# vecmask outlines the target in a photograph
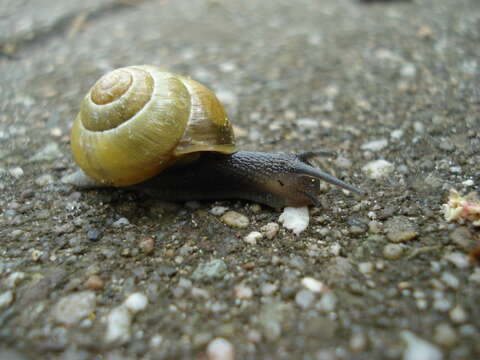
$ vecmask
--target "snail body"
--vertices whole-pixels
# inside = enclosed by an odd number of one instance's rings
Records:
[[[105,75],[92,87],[83,100],[80,111],[73,124],[71,136],[71,146],[74,159],[82,170],[66,178],[65,182],[81,187],[112,186],[138,189],[167,200],[227,199],[232,198],[251,200],[277,208],[288,206],[318,205],[319,180],[323,180],[358,193],[363,191],[321,171],[310,164],[309,159],[325,154],[321,152],[308,152],[295,155],[260,152],[237,151],[233,131],[223,106],[211,91],[194,80],[168,72],[153,66],[143,65],[117,69]]]

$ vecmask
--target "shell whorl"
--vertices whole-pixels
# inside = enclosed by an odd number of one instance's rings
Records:
[[[137,183],[152,177],[175,162],[177,158],[196,151],[218,151],[230,154],[235,151],[232,130],[222,106],[213,93],[202,85],[194,81],[152,66],[143,65],[117,69],[100,78],[85,97],[82,103],[80,111],[73,124],[71,138],[72,151],[76,162],[87,174],[98,181],[116,186],[125,186]]]

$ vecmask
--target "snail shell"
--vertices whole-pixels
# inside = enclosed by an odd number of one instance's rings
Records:
[[[166,71],[154,66],[143,65],[118,68],[99,79],[86,95],[81,105],[81,109],[73,124],[71,135],[71,145],[74,159],[87,175],[104,184],[116,186],[126,186],[138,183],[150,178],[179,161],[191,161],[199,151],[212,151],[227,154],[236,152],[233,130],[222,105],[212,91],[194,80]]]

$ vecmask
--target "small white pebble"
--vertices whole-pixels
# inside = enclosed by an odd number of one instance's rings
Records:
[[[446,254],[444,257],[444,259],[450,262],[456,266],[461,269],[464,269],[470,266],[470,264],[467,256],[466,255],[459,252],[453,252]]]
[[[401,76],[407,78],[411,78],[415,77],[416,73],[417,73],[417,69],[414,63],[406,63],[401,67],[400,72]]]
[[[234,346],[227,340],[223,338],[216,338],[210,342],[207,347],[207,356],[208,360],[234,360],[235,356]]]
[[[160,347],[163,342],[163,337],[159,334],[155,334],[157,335],[153,335],[149,342],[150,347],[155,348],[156,348]]]
[[[416,305],[419,310],[426,310],[428,306],[428,301],[425,299],[417,299],[416,301]]]
[[[416,121],[418,122],[414,122],[413,127],[415,132],[418,133],[423,133],[425,131],[424,126],[422,122]]]
[[[450,310],[449,314],[450,318],[454,323],[459,324],[463,323],[467,321],[468,316],[464,309],[459,305],[456,306]]]
[[[444,298],[436,298],[433,303],[433,308],[438,311],[442,312],[446,312],[450,310],[452,308],[452,304],[451,303],[448,299]]]
[[[364,263],[360,263],[358,266],[359,271],[363,274],[369,274],[373,272],[374,268],[373,264],[370,262],[362,262]]]
[[[74,293],[61,298],[53,308],[51,314],[54,320],[61,324],[72,325],[78,322],[86,317],[94,311],[96,306],[96,297],[94,291],[81,291],[83,292]]]
[[[17,286],[26,276],[25,273],[21,272],[15,272],[11,274],[10,274],[6,280],[5,281],[7,287],[9,288],[13,288]]]
[[[454,290],[458,290],[460,282],[459,282],[458,278],[453,275],[452,273],[448,272],[444,272],[441,277],[441,281],[446,285],[452,289]]]
[[[303,289],[305,290],[301,290],[296,294],[295,298],[295,302],[302,308],[305,309],[309,307],[312,303],[315,298],[315,297],[314,293],[309,290]]]
[[[363,333],[358,332],[353,334],[353,335],[350,339],[350,349],[354,352],[360,352],[365,350],[368,344],[368,340],[365,334]]]
[[[107,321],[107,331],[105,337],[105,341],[108,343],[124,344],[126,342],[130,339],[130,328],[132,319],[132,315],[130,311],[124,306],[118,306],[111,311],[108,316]]]
[[[346,157],[340,156],[335,159],[334,164],[338,167],[346,169],[348,169],[352,167],[352,161]]]
[[[386,259],[391,260],[395,260],[399,259],[402,255],[403,251],[403,247],[401,245],[397,244],[389,244],[384,247],[383,251],[383,255]]]
[[[475,268],[475,269],[469,277],[469,281],[476,282],[474,283],[480,284],[480,268]]]
[[[319,127],[319,123],[318,120],[310,118],[300,118],[295,121],[295,123],[299,129],[304,131],[309,130],[317,129]]]
[[[371,179],[380,179],[387,176],[394,171],[394,165],[388,161],[381,159],[371,161],[362,167],[363,172]]]
[[[192,296],[195,298],[201,298],[206,299],[210,298],[210,294],[208,291],[208,290],[196,287],[193,287],[191,291]]]
[[[227,207],[219,206],[214,206],[210,211],[210,213],[216,216],[220,216],[224,214],[228,209]]]
[[[252,204],[249,207],[252,212],[256,214],[260,213],[262,209],[260,205],[256,203]]]
[[[443,360],[443,355],[440,349],[432,344],[418,337],[410,331],[401,331],[401,338],[407,345],[403,355],[403,360]]]
[[[335,256],[339,256],[342,249],[342,247],[337,241],[329,246],[328,251],[331,255]]]
[[[308,207],[302,207],[298,208],[290,207],[286,207],[281,215],[280,214],[279,220],[283,225],[286,229],[292,230],[295,235],[299,235],[302,232],[308,227],[309,221],[309,214]]]
[[[247,299],[251,299],[253,296],[253,290],[249,287],[242,283],[237,285],[234,288],[235,295],[237,299],[243,299],[241,300]]]
[[[279,224],[278,224],[274,222],[269,222],[271,223],[268,223],[261,228],[261,232],[264,234],[267,239],[272,240],[277,234],[279,230]]]
[[[130,311],[133,313],[136,313],[140,311],[145,310],[148,304],[148,300],[146,296],[142,293],[137,292],[139,293],[133,293],[127,297],[127,298],[124,302],[124,306]]]
[[[23,176],[24,172],[22,168],[20,167],[16,167],[9,169],[9,171],[10,175],[17,179]]]
[[[318,310],[324,313],[327,313],[335,311],[337,303],[337,298],[333,292],[329,291],[324,294],[316,306]]]
[[[390,134],[391,138],[397,140],[403,137],[404,133],[405,132],[401,129],[395,129],[397,130],[393,130]]]
[[[249,224],[249,220],[246,216],[235,211],[227,211],[221,218],[222,221],[226,224],[233,227],[240,228],[244,228],[248,226]]]
[[[361,149],[363,150],[374,151],[379,151],[383,149],[387,146],[388,146],[388,140],[386,139],[379,139],[377,140],[373,140],[365,143],[361,145]]]
[[[31,253],[31,257],[34,262],[38,262],[43,254],[43,252],[37,249],[32,249]]]
[[[258,243],[256,242],[260,240],[264,237],[263,236],[260,232],[254,231],[252,232],[251,232],[246,236],[245,236],[243,240],[247,243],[251,245],[255,245]]]
[[[261,286],[261,292],[263,296],[268,296],[272,295],[278,290],[278,286],[276,284],[270,283],[266,283]]]
[[[112,224],[113,227],[118,228],[129,225],[130,223],[128,219],[124,217],[122,217],[116,221]]]
[[[219,67],[222,72],[227,72],[227,73],[235,71],[237,68],[236,64],[232,62],[225,62],[219,64]]]
[[[54,182],[55,181],[54,177],[50,174],[43,174],[35,179],[35,184],[39,186],[45,186]]]
[[[463,180],[462,185],[467,186],[472,186],[474,185],[474,181],[471,179],[469,179],[464,181]]]
[[[311,277],[304,277],[301,281],[302,285],[308,289],[309,290],[315,293],[319,293],[323,292],[327,289],[326,285],[322,282],[318,280]]]
[[[444,324],[440,324],[435,327],[434,335],[434,339],[436,343],[444,347],[449,348],[454,346],[457,342],[457,336],[456,332],[449,324],[443,323]]]
[[[13,293],[12,291],[7,291],[1,294],[0,295],[0,310],[7,307],[12,303],[14,298]]]

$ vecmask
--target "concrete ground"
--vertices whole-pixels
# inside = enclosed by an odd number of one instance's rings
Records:
[[[463,195],[480,188],[480,5],[477,0],[431,0],[368,2],[349,0],[244,0],[160,0],[0,1],[0,355],[0,359],[52,359],[231,359],[234,353],[237,359],[474,359],[480,357],[480,272],[478,256],[480,233],[473,217],[446,222],[442,208],[453,188]],[[325,149],[335,151],[338,157],[319,161],[316,165],[370,192],[366,198],[357,197],[330,186],[322,186],[321,207],[311,208],[309,228],[298,236],[283,227],[275,231],[280,212],[245,201],[167,203],[139,194],[114,189],[80,191],[59,180],[76,169],[69,148],[69,131],[84,94],[101,75],[115,68],[135,64],[154,64],[191,77],[213,89],[225,105],[237,133],[237,144],[240,149],[285,152]],[[249,225],[238,229],[219,220],[223,207],[248,217]],[[385,159],[373,173],[364,168]],[[252,241],[254,230],[264,235]]]

